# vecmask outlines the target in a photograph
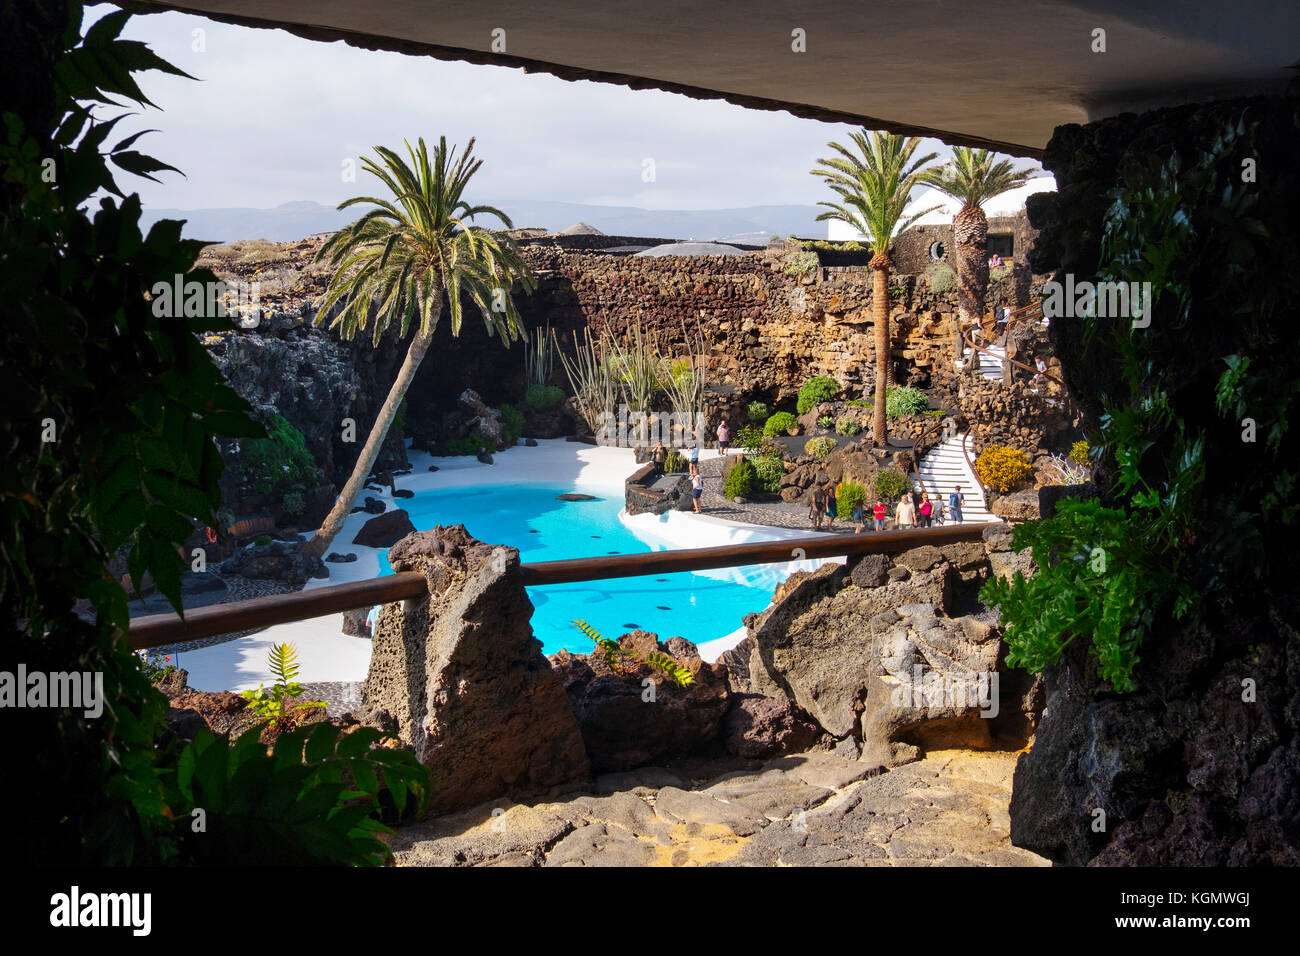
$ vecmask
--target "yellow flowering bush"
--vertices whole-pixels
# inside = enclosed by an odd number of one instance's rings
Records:
[[[1073,443],[1069,455],[1069,459],[1080,465],[1087,466],[1090,464],[1090,447],[1088,442],[1082,440]]]
[[[1000,493],[1011,491],[1032,475],[1033,470],[1025,454],[1018,449],[1006,446],[990,446],[979,455],[975,465],[976,472],[982,484]]]

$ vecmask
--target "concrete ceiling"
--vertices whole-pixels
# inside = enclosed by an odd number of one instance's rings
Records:
[[[997,0],[844,0],[705,2],[625,0],[366,0],[137,0],[123,4],[139,13],[171,8],[256,27],[281,27],[304,37],[441,58],[519,67],[561,76],[656,88],[831,121],[938,136],[951,143],[989,146],[1015,155],[1038,156],[1057,125],[1154,107],[1286,88],[1300,59],[1300,4],[1270,0],[1170,0],[1142,3],[1131,0]],[[792,30],[805,30],[806,53],[792,51]],[[1095,29],[1105,30],[1105,52],[1092,52]],[[504,29],[505,52],[493,51],[495,29]]]

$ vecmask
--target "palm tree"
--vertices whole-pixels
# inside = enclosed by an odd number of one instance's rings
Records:
[[[966,328],[981,320],[984,312],[989,276],[987,257],[987,217],[982,208],[983,203],[1027,182],[1032,174],[1030,170],[1014,171],[1009,160],[993,163],[994,154],[987,150],[957,146],[953,148],[953,159],[942,167],[926,171],[921,178],[925,184],[962,203],[953,223],[960,328]],[[978,370],[978,358],[972,354],[973,369]]]
[[[888,250],[893,236],[907,228],[932,209],[911,213],[907,209],[913,188],[920,183],[923,167],[936,158],[935,152],[915,159],[922,138],[862,129],[850,135],[861,157],[834,141],[828,145],[841,156],[817,160],[821,167],[810,172],[821,177],[840,198],[840,203],[822,202],[830,210],[819,215],[817,220],[837,220],[847,223],[864,235],[874,255],[869,264],[873,277],[872,305],[875,330],[876,371],[873,440],[878,447],[886,445],[886,390],[890,380],[888,279],[893,266]]]
[[[510,289],[517,278],[526,292],[535,287],[534,279],[509,237],[469,223],[475,216],[492,215],[510,228],[510,219],[494,207],[471,205],[463,199],[465,188],[483,161],[471,159],[473,138],[459,158],[442,137],[430,160],[423,138],[416,149],[405,143],[410,163],[390,149],[375,147],[382,165],[366,156],[362,165],[388,188],[395,200],[359,196],[343,202],[338,209],[365,202],[376,207],[322,244],[316,259],[328,258],[335,271],[314,323],[319,326],[337,302],[345,303],[329,325],[348,340],[370,325],[375,346],[395,319],[400,319],[400,335],[405,338],[418,315],[418,326],[405,358],[346,485],[304,552],[319,557],[326,551],[352,509],[375,462],[398,408],[431,344],[446,295],[453,337],[460,333],[464,300],[469,299],[481,310],[489,335],[497,333],[506,345],[519,336],[522,328]]]

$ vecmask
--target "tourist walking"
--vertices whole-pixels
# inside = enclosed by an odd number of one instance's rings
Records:
[[[854,533],[858,534],[862,532],[864,521],[864,511],[865,501],[860,498],[855,500],[851,510],[851,518],[854,523]]]
[[[693,506],[695,514],[702,514],[701,499],[703,488],[703,480],[697,465],[692,465],[691,470],[691,479]]]
[[[834,531],[833,523],[837,515],[837,498],[836,489],[833,483],[828,482],[826,486],[826,513],[828,521],[828,531]]]
[[[692,445],[689,451],[689,463],[693,466],[698,469],[699,457],[699,444],[698,441]]]
[[[666,450],[661,439],[660,439],[655,448],[653,454],[653,460],[655,467],[656,474],[663,475],[666,461]]]
[[[964,503],[964,496],[961,492],[961,487],[959,484],[949,496],[948,503],[950,517],[954,523],[963,523],[962,507]]]
[[[822,525],[824,515],[825,501],[823,489],[819,485],[814,485],[810,493],[810,516],[812,520],[814,530],[820,530]]]
[[[716,431],[718,448],[720,456],[725,456],[728,450],[730,434],[729,427],[726,419],[724,417],[718,426]]]
[[[896,510],[896,522],[898,528],[904,530],[914,528],[916,521],[916,512],[910,493],[902,495]]]
[[[933,512],[933,503],[930,499],[928,493],[922,493],[922,499],[917,510],[919,521],[919,526],[923,528],[927,528],[931,527],[931,520]]]
[[[874,530],[879,531],[885,530],[887,518],[887,509],[882,499],[878,498],[873,508]]]

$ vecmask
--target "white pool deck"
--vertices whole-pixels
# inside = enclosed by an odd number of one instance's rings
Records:
[[[637,469],[632,449],[595,446],[558,439],[539,441],[537,447],[517,446],[495,454],[492,466],[471,457],[434,457],[422,452],[408,451],[413,471],[400,479],[400,487],[417,493],[483,484],[541,484],[571,488],[578,492],[622,495],[626,478]],[[273,682],[266,665],[269,647],[286,641],[296,644],[301,665],[300,682],[357,681],[365,678],[369,664],[371,640],[341,634],[342,614],[335,614],[272,627],[250,636],[181,654],[180,665],[189,672],[189,685],[201,690],[242,690]],[[752,541],[768,541],[806,536],[806,532],[735,522],[706,515],[671,512],[663,515],[620,515],[625,527],[656,550],[705,547]],[[309,580],[305,590],[378,577],[380,550],[350,543],[370,515],[362,512],[348,518],[330,550],[357,553],[355,563],[329,563],[330,578]],[[709,662],[744,638],[746,629],[741,624],[735,632],[700,645],[701,656]],[[817,568],[827,560],[807,560],[767,566],[772,587],[795,570]],[[364,495],[381,499],[389,509],[404,507],[404,499],[393,499],[388,491],[367,490]],[[736,574],[733,569],[698,572],[711,577],[726,579]],[[702,451],[702,458],[716,457],[716,450]],[[438,465],[439,471],[428,472],[429,464]]]

